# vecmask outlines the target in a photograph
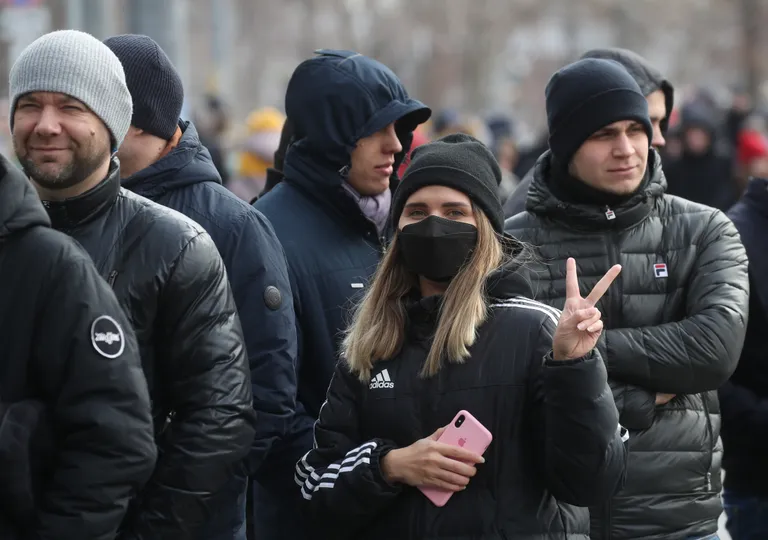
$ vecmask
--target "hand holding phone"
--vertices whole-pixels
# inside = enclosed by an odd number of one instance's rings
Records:
[[[420,440],[407,447],[390,451],[384,458],[381,465],[383,476],[390,482],[400,482],[419,488],[436,506],[443,506],[454,492],[463,490],[476,473],[475,465],[485,461],[482,454],[493,439],[491,435],[475,418],[465,411],[461,411],[448,426],[439,429],[429,437]]]

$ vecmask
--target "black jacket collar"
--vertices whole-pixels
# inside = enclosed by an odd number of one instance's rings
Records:
[[[90,221],[107,211],[114,203],[120,191],[120,175],[119,162],[113,157],[107,177],[100,184],[81,195],[60,201],[42,201],[51,220],[53,228],[64,231],[74,229],[81,225]]]
[[[561,200],[553,193],[549,186],[552,163],[552,154],[548,151],[540,157],[535,167],[533,181],[527,198],[526,209],[535,214],[545,216],[563,223],[577,230],[622,230],[633,226],[644,220],[650,213],[656,200],[664,194],[667,185],[661,166],[661,159],[655,150],[651,150],[648,158],[649,180],[643,188],[627,201],[615,207],[569,203]]]

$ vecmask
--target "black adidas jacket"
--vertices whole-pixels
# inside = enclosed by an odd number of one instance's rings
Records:
[[[92,257],[98,270],[113,288],[137,334],[143,367],[149,386],[159,457],[154,475],[129,512],[122,538],[134,540],[193,538],[219,506],[225,485],[234,472],[244,473],[243,458],[248,454],[254,434],[250,375],[241,327],[222,260],[210,236],[196,223],[181,214],[120,188],[119,164],[114,159],[107,179],[81,196],[58,202],[44,202],[54,227],[73,236]]]
[[[495,301],[465,364],[446,364],[434,378],[419,378],[436,324],[440,297],[429,297],[409,304],[406,343],[396,358],[375,364],[372,383],[361,383],[341,362],[337,368],[315,430],[316,446],[297,465],[295,479],[317,526],[333,539],[468,539],[585,540],[589,538],[588,510],[571,505],[585,506],[601,502],[614,494],[623,482],[626,452],[602,361],[597,351],[578,361],[555,362],[548,358],[558,314],[554,309],[518,296]],[[391,449],[407,446],[448,424],[459,410],[468,409],[495,437],[485,455],[486,461],[464,491],[453,495],[445,507],[437,508],[415,487],[388,484],[381,475],[380,460]],[[507,280],[497,278],[493,296],[499,298]]]
[[[0,516],[0,539],[31,538],[38,540],[86,539],[91,540],[113,540],[131,499],[150,477],[156,457],[147,387],[141,368],[136,338],[112,292],[98,274],[87,254],[74,241],[52,229],[36,192],[27,179],[6,160],[0,157]]]

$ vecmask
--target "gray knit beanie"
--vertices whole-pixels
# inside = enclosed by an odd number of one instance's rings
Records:
[[[102,120],[112,135],[114,152],[121,145],[130,125],[132,114],[132,101],[121,62],[109,48],[90,34],[74,30],[63,30],[49,33],[40,37],[23,50],[10,71],[10,123],[12,131],[14,114],[18,98],[30,92],[53,92],[66,94],[82,102]]]

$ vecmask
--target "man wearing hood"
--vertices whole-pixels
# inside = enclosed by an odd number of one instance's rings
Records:
[[[551,149],[537,161],[525,211],[505,221],[505,232],[536,246],[541,262],[530,265],[527,274],[537,300],[558,308],[564,307],[566,261],[570,256],[579,261],[580,286],[588,289],[613,265],[622,264],[622,273],[598,306],[606,326],[598,346],[605,360],[621,423],[630,430],[630,450],[626,485],[612,501],[591,510],[593,540],[715,538],[722,509],[720,419],[717,389],[727,381],[737,364],[746,329],[749,290],[746,253],[733,224],[721,211],[664,194],[666,184],[657,152],[650,145],[654,131],[642,91],[621,65],[608,59],[584,59],[557,71],[546,87],[546,103]]]
[[[247,465],[250,473],[258,469],[275,441],[284,434],[292,418],[295,401],[295,374],[296,336],[293,306],[284,253],[270,224],[262,214],[225,188],[206,148],[201,144],[194,124],[179,120],[183,98],[183,89],[180,76],[165,53],[153,39],[140,35],[121,35],[109,38],[104,42],[122,62],[133,101],[134,111],[128,133],[118,152],[122,170],[127,173],[122,180],[123,187],[188,216],[206,229],[223,259],[243,328],[251,373],[254,407],[258,416],[257,431]],[[234,472],[209,525],[208,540],[217,538],[216,531],[234,530],[243,536],[245,518],[246,470]]]
[[[51,229],[51,223],[31,183],[5,157],[0,157],[0,294],[0,350],[3,356],[0,365],[0,537],[5,540],[32,538],[43,540],[82,538],[97,540],[114,539],[132,496],[150,479],[156,459],[149,395],[134,334],[109,286],[104,282],[88,256],[72,239]]]
[[[257,537],[302,539],[309,536],[298,524],[297,489],[293,483],[295,463],[313,446],[312,431],[337,361],[340,340],[348,322],[348,310],[363,293],[387,242],[388,215],[398,167],[408,150],[414,129],[429,118],[431,111],[421,103],[410,98],[395,73],[377,61],[349,51],[325,50],[296,67],[286,92],[286,114],[293,124],[294,136],[285,156],[283,181],[253,204],[271,220],[287,255],[299,335],[297,413],[281,452],[275,452],[260,476],[256,499]]]
[[[648,103],[649,115],[653,131],[651,146],[657,149],[663,148],[666,144],[665,135],[669,126],[669,118],[674,106],[674,89],[670,82],[666,79],[640,55],[630,50],[619,48],[604,48],[591,50],[582,55],[581,59],[592,58],[614,60],[623,66],[639,86]],[[533,169],[532,167],[504,204],[504,215],[508,218],[524,211],[529,189],[533,178]]]
[[[734,180],[733,162],[722,148],[722,141],[718,141],[718,124],[717,113],[702,103],[692,103],[683,108],[681,112],[680,126],[682,146],[682,156],[665,164],[665,171],[668,182],[668,193],[727,212],[738,200],[740,195],[737,184]]]

